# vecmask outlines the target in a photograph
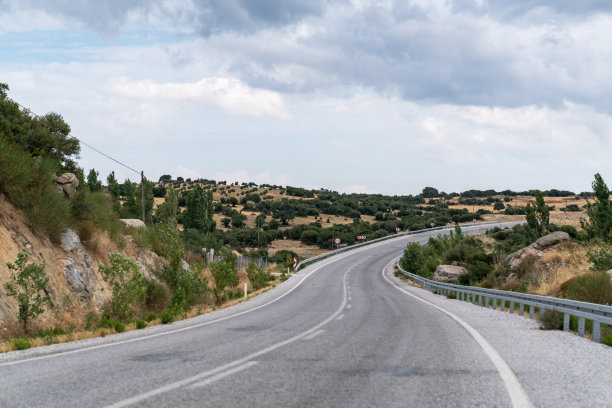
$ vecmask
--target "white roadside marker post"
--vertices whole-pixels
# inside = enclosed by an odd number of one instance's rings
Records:
[[[247,295],[247,284],[245,281],[244,288],[244,296],[246,299]]]

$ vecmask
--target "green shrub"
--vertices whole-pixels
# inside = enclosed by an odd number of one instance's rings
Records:
[[[124,323],[120,321],[114,321],[112,326],[114,330],[118,333],[124,332],[126,327]]]
[[[547,310],[540,316],[541,324],[540,328],[543,330],[563,330],[563,324],[564,314],[557,311]]]
[[[569,286],[567,296],[570,299],[581,301],[608,305],[612,304],[612,283],[609,276],[604,272],[594,272],[578,276]]]
[[[67,333],[64,329],[60,327],[55,327],[57,328],[49,329],[44,331],[41,329],[39,329],[36,335],[36,337],[45,338],[51,338],[55,336],[62,335],[66,335]]]
[[[407,248],[404,251],[404,255],[401,261],[401,265],[404,270],[411,273],[419,275],[423,275],[424,258],[423,254],[423,250],[420,244],[415,242],[413,242],[408,244]]]
[[[257,290],[266,286],[271,279],[272,275],[266,272],[261,266],[254,262],[250,262],[247,268],[247,274],[248,278],[251,283],[253,289]]]
[[[139,329],[143,329],[147,327],[147,323],[143,320],[140,319],[136,320],[136,328]]]
[[[168,324],[173,322],[174,320],[174,316],[172,312],[168,310],[168,311],[165,312],[160,316],[162,324]]]
[[[136,301],[144,300],[144,296],[147,288],[147,281],[140,271],[140,266],[137,262],[130,258],[125,258],[117,253],[109,253],[110,266],[100,264],[99,269],[103,278],[110,286],[113,294],[108,312],[113,316],[119,319],[129,319],[134,313],[134,309]]]
[[[170,297],[170,293],[165,285],[155,280],[147,280],[146,286],[145,305],[147,310],[159,313],[166,309],[169,302]]]
[[[612,333],[605,335],[602,340],[601,343],[606,345],[612,347]]]
[[[150,322],[154,320],[158,317],[157,314],[153,313],[148,313],[145,317],[144,319],[146,322]]]
[[[604,271],[609,270],[612,266],[612,248],[606,247],[596,247],[588,249],[587,254],[589,261],[593,263],[592,270],[597,271]]]
[[[211,272],[215,281],[215,294],[218,304],[222,303],[222,292],[228,287],[232,287],[238,284],[239,280],[238,276],[231,258],[228,260],[231,262],[226,262],[225,253],[223,261],[211,263]]]
[[[32,199],[31,203],[24,210],[26,216],[30,227],[36,232],[42,235],[48,236],[54,242],[59,242],[62,234],[72,223],[72,217],[69,202],[55,191],[49,189],[44,191],[38,196]]]
[[[26,338],[12,338],[14,339],[10,339],[10,342],[16,350],[24,350],[30,348],[30,343],[28,339]]]
[[[33,161],[30,156],[21,149],[13,146],[1,136],[0,139],[0,191],[5,194],[10,202],[20,208],[24,208],[29,201],[29,187],[33,184],[35,171]]]
[[[20,252],[15,264],[7,263],[7,268],[13,272],[9,281],[5,283],[4,287],[7,295],[13,297],[17,300],[19,307],[18,318],[21,323],[24,330],[27,334],[28,327],[28,323],[44,312],[43,306],[51,303],[50,297],[45,293],[48,282],[44,264],[32,263],[26,265],[28,259],[28,255]]]

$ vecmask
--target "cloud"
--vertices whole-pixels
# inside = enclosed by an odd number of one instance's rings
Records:
[[[202,178],[201,174],[198,170],[194,169],[187,168],[182,166],[178,166],[175,172],[176,176],[174,176],[175,180],[179,175],[185,179],[187,178],[196,179]]]
[[[127,98],[143,99],[163,103],[167,101],[176,102],[202,103],[209,106],[213,106],[237,114],[258,117],[268,116],[286,119],[290,117],[282,97],[277,93],[271,91],[251,88],[236,78],[213,77],[205,78],[193,83],[158,83],[146,80],[142,81],[129,81],[125,79],[113,80],[108,88],[117,95]]]
[[[350,194],[350,193],[363,194],[374,194],[378,193],[374,190],[362,185],[355,184],[351,184],[344,187],[340,189],[340,192]]]
[[[239,182],[254,182],[258,184],[266,184],[283,186],[290,185],[288,177],[282,174],[273,174],[273,172],[267,170],[254,174],[249,174],[245,169],[232,172],[216,172],[213,177],[216,181],[227,181],[228,183]]]

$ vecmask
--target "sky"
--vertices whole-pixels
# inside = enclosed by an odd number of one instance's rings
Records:
[[[155,180],[162,175],[319,188],[348,193],[417,194],[427,185],[449,192],[477,189],[563,189],[587,192],[597,171],[612,184],[612,2],[602,0],[307,0],[0,0],[0,81],[10,85],[9,96],[36,113],[59,112],[70,125],[74,136]],[[138,175],[83,145],[79,163],[87,172],[94,167],[104,179],[113,170],[120,179],[139,180]]]

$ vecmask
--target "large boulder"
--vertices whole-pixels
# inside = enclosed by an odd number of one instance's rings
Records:
[[[523,263],[528,260],[533,259],[537,259],[542,256],[543,252],[534,248],[533,249],[533,245],[529,246],[521,249],[511,254],[505,258],[505,261],[509,266],[511,270],[515,269]]]
[[[77,234],[72,230],[68,228],[61,236],[61,244],[63,249],[68,252],[79,247],[81,242]]]
[[[570,238],[569,234],[563,231],[556,231],[540,238],[531,245],[535,249],[541,251],[555,246],[561,243],[565,242],[569,242]]]
[[[461,266],[451,265],[439,265],[434,272],[433,279],[437,281],[446,282],[452,282],[457,281],[460,276],[468,273],[467,269]]]
[[[546,250],[551,249],[564,242],[568,242],[570,238],[568,233],[561,231],[557,231],[540,238],[532,244],[511,254],[505,258],[505,262],[509,265],[510,269],[514,270],[526,261],[540,258]]]
[[[146,227],[146,225],[142,220],[138,219],[121,219],[121,220],[126,226],[134,228],[142,228]]]
[[[58,177],[55,181],[56,188],[58,192],[67,196],[71,199],[73,198],[76,192],[77,188],[79,184],[79,181],[75,174],[71,173],[65,173]]]

